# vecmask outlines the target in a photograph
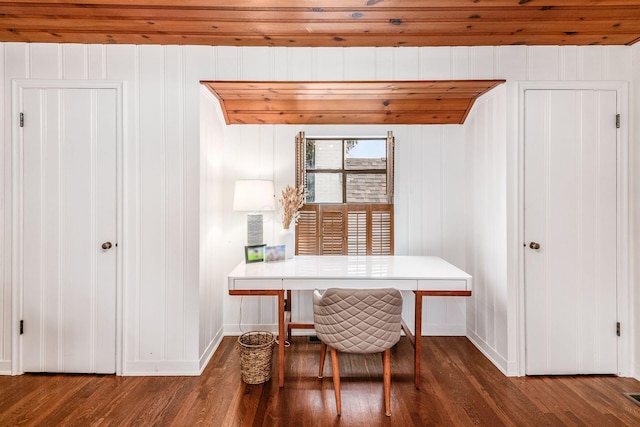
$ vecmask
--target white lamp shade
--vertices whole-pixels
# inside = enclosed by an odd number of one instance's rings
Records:
[[[275,194],[273,181],[269,180],[237,180],[235,184],[233,211],[245,211],[254,212],[275,210]]]

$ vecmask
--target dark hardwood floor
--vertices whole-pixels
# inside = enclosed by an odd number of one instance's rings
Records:
[[[29,374],[14,377],[0,376],[0,426],[306,426],[599,426],[640,426],[640,407],[625,396],[624,392],[640,392],[640,382],[633,379],[604,376],[506,378],[464,337],[424,337],[422,388],[416,391],[413,384],[412,347],[405,337],[392,351],[392,372],[391,417],[385,417],[383,406],[382,363],[379,355],[341,355],[342,391],[342,417],[336,417],[329,362],[325,367],[325,379],[316,378],[320,346],[302,337],[294,338],[292,346],[287,348],[285,388],[279,389],[275,378],[263,385],[246,385],[241,381],[234,337],[226,337],[201,377],[129,377],[82,375]]]

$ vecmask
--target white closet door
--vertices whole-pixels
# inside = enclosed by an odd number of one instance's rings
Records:
[[[525,192],[524,197],[525,255],[526,359],[526,374],[617,374],[616,297],[616,217],[617,211],[616,188],[616,91],[592,90],[526,90],[525,95]]]
[[[23,367],[24,372],[58,372],[115,373],[116,307],[116,128],[117,122],[116,89],[84,89],[66,88],[48,89],[24,88],[22,94],[24,119],[23,138],[23,297],[24,304]]]

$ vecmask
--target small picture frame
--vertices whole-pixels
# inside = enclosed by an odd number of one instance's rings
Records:
[[[247,263],[264,262],[265,249],[266,243],[261,245],[257,245],[245,246],[245,262]]]
[[[273,262],[282,261],[286,260],[286,245],[276,245],[272,246],[265,246],[265,254],[264,256],[265,262]]]

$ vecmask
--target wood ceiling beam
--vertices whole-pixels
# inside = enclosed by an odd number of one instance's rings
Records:
[[[227,124],[458,124],[462,123],[478,97],[500,84],[505,80],[454,80],[450,81],[333,81],[296,82],[276,81],[266,82],[250,81],[202,81],[219,100]]]
[[[228,111],[239,112],[261,111],[268,112],[273,111],[280,112],[295,107],[297,111],[371,111],[375,112],[388,111],[412,111],[417,112],[440,111],[466,111],[469,106],[469,98],[436,100],[427,103],[422,100],[399,100],[401,101],[383,99],[375,100],[368,99],[362,100],[346,99],[336,100],[320,100],[314,99],[306,100],[290,99],[268,100],[257,100],[253,99],[243,100],[226,100],[225,105]]]
[[[397,40],[387,37],[355,36],[346,37],[317,35],[288,37],[254,36],[218,36],[195,34],[187,35],[183,34],[123,33],[95,31],[95,32],[79,31],[60,33],[52,31],[25,31],[0,28],[0,41],[11,42],[74,43],[99,44],[137,44],[241,46],[316,47],[412,47],[435,46],[492,46],[515,45],[629,45],[635,43],[640,35],[634,33],[617,35],[605,34],[562,34],[554,35],[520,34],[515,35],[491,34],[455,35],[437,34],[425,36],[405,36]]]
[[[319,113],[293,113],[273,114],[269,115],[263,114],[234,114],[229,116],[230,124],[318,124],[333,125],[340,124],[363,125],[376,124],[399,125],[452,124],[463,124],[464,115],[460,113],[451,113],[435,112],[431,114],[411,114],[405,113],[377,115],[373,115],[369,113],[348,112],[342,113],[333,113],[321,112]]]

